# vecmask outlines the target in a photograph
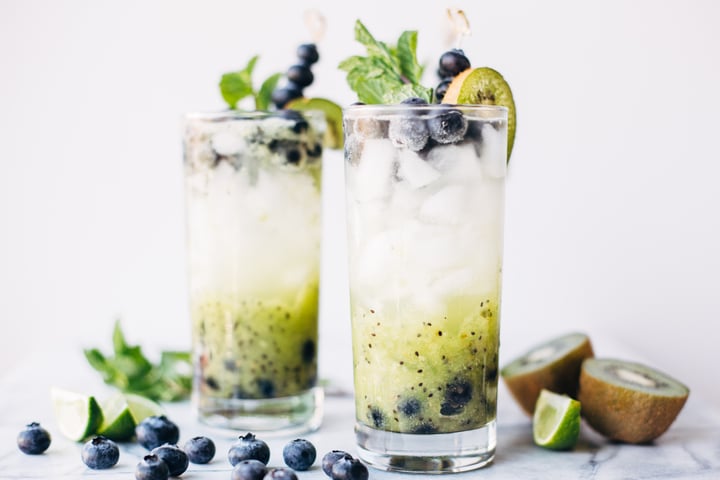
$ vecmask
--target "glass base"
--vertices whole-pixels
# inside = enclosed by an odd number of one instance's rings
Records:
[[[321,387],[315,387],[296,396],[266,399],[232,399],[208,397],[196,397],[194,401],[199,421],[213,427],[259,433],[265,436],[280,435],[294,435],[310,432],[318,429],[322,421],[324,393]]]
[[[453,433],[435,434],[410,434],[390,432],[374,429],[360,423],[356,424],[355,430],[360,458],[371,466],[381,470],[416,473],[437,474],[474,470],[488,465],[494,459],[496,444],[496,423],[494,420],[480,429]]]

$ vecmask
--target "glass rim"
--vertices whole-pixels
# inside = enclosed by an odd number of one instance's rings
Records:
[[[409,104],[354,104],[343,108],[343,116],[370,115],[376,116],[381,115],[392,115],[411,112],[419,114],[443,112],[449,109],[458,110],[464,113],[468,113],[488,118],[498,117],[503,118],[507,117],[509,109],[507,107],[499,105],[475,104],[442,104],[413,105]]]

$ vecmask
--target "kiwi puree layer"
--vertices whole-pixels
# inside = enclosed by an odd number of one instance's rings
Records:
[[[274,297],[256,298],[239,296],[211,297],[195,300],[192,306],[195,377],[196,388],[205,397],[249,399],[274,398],[295,395],[315,386],[317,377],[318,283],[313,283],[296,295],[288,294]]]
[[[356,412],[358,421],[372,428],[394,432],[426,434],[464,431],[482,427],[495,419],[497,391],[499,306],[497,294],[484,296],[458,297],[447,300],[442,313],[431,315],[421,309],[406,305],[401,309],[387,304],[376,308],[363,307],[354,301],[352,311]]]

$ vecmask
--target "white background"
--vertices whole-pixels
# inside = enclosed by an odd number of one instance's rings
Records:
[[[386,0],[293,2],[202,1],[0,0],[0,366],[0,375],[27,358],[47,355],[47,362],[63,362],[57,355],[79,355],[82,346],[108,347],[113,320],[121,316],[128,337],[153,352],[161,348],[189,348],[189,328],[185,271],[180,119],[184,112],[225,108],[216,85],[222,73],[243,67],[252,54],[260,54],[257,79],[293,64],[296,45],[310,39],[301,19],[306,7],[320,8],[329,23],[310,95],[329,97],[344,105],[355,100],[336,67],[340,59],[362,51],[353,39],[353,22],[359,17],[379,39],[392,41],[405,29],[419,29],[419,56],[428,66],[425,84],[433,85],[436,58],[448,48],[446,6],[465,8],[474,33],[463,45],[474,66],[490,65],[502,72],[513,88],[518,110],[518,132],[508,180],[505,276],[501,362],[540,341],[573,330],[589,332],[599,356],[610,354],[612,341],[622,343],[632,359],[647,362],[687,383],[695,395],[720,403],[717,369],[720,364],[720,187],[720,3],[709,1],[554,1],[390,2]],[[324,376],[346,381],[351,375],[341,154],[326,155],[321,351]]]

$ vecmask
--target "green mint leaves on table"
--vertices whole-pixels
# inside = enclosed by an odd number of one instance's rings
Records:
[[[357,93],[359,101],[369,104],[398,103],[408,97],[419,97],[431,102],[433,90],[422,86],[419,82],[423,72],[423,66],[417,61],[417,31],[406,31],[401,34],[396,45],[392,46],[376,40],[359,20],[355,23],[355,39],[367,48],[367,56],[352,56],[340,63],[339,68],[347,73],[347,81],[353,91]]]
[[[101,374],[105,383],[118,388],[121,392],[135,393],[156,401],[172,401],[181,400],[189,397],[192,385],[192,370],[190,352],[162,351],[160,361],[157,365],[149,361],[143,354],[140,346],[129,345],[125,339],[118,320],[113,331],[113,342],[114,356],[105,356],[99,349],[85,349],[84,354],[90,365]]]
[[[283,74],[277,73],[272,75],[265,80],[257,91],[253,88],[252,75],[259,56],[253,56],[244,69],[222,75],[219,87],[223,98],[231,109],[236,109],[238,103],[246,97],[253,96],[255,103],[255,109],[259,111],[268,110],[271,102],[271,95]]]

